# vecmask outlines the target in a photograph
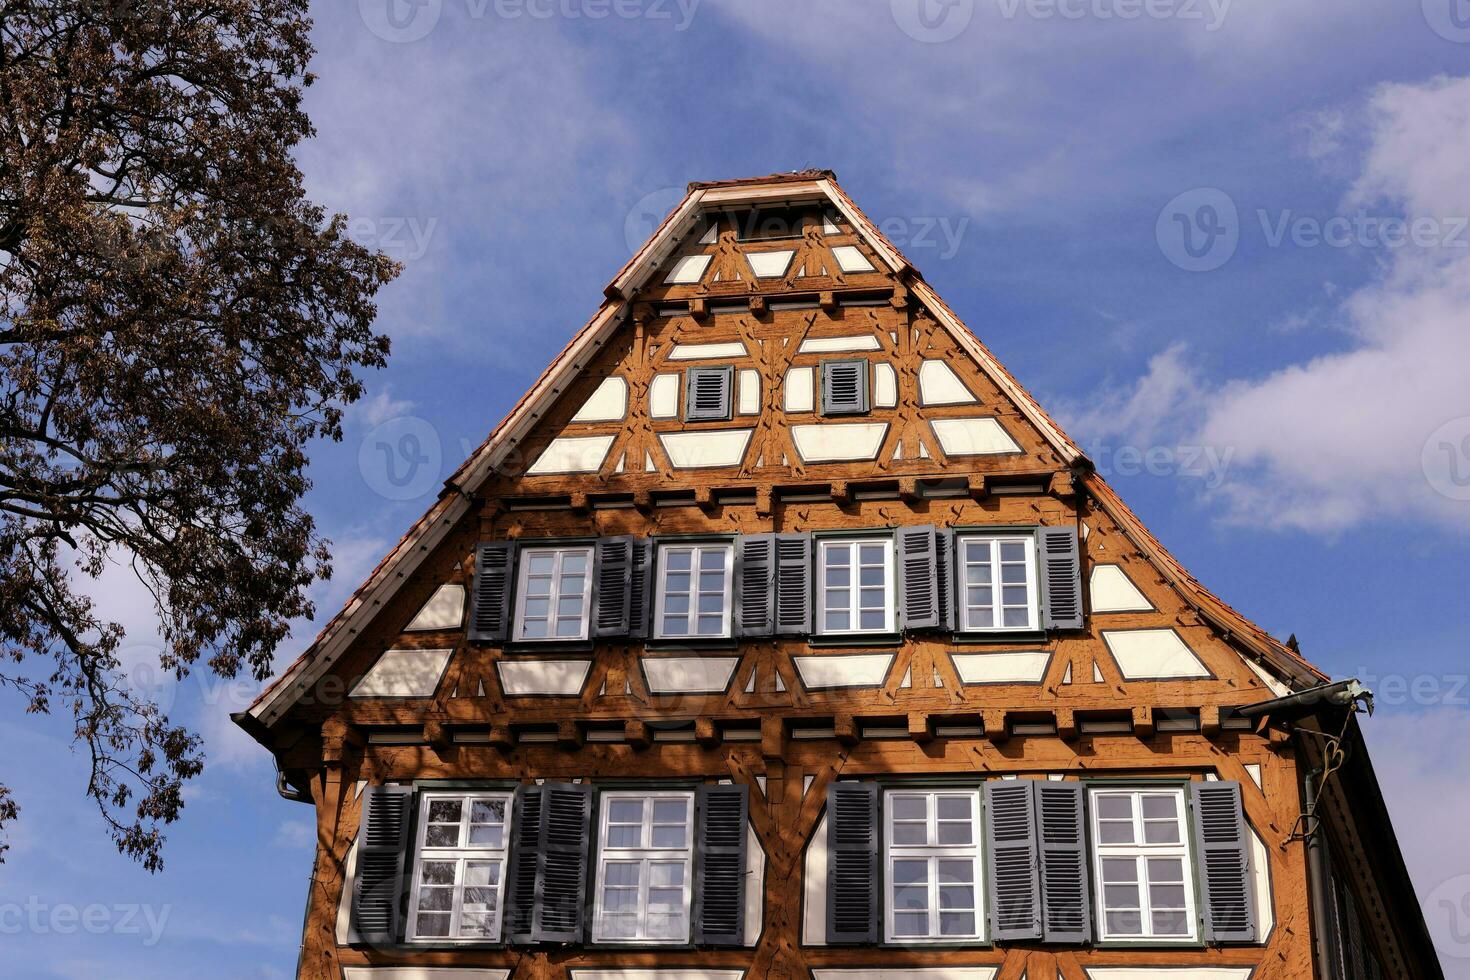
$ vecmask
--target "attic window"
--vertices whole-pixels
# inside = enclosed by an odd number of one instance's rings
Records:
[[[731,417],[733,378],[734,371],[733,366],[689,368],[686,372],[685,411],[685,422],[707,421],[728,421]]]
[[[864,359],[827,361],[822,366],[822,413],[827,416],[866,413],[869,409],[869,377],[868,362]]]

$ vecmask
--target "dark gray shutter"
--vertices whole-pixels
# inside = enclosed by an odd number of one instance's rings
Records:
[[[405,786],[369,786],[363,792],[354,881],[351,922],[356,941],[378,945],[389,945],[397,942],[402,932],[400,919],[403,899],[407,892],[405,874],[413,793],[412,788]]]
[[[1044,941],[1059,943],[1085,943],[1091,940],[1091,922],[1088,885],[1089,873],[1086,846],[1083,787],[1079,783],[1038,781],[1035,786],[1039,838]]]
[[[938,529],[936,533],[938,593],[939,613],[939,628],[943,630],[955,630],[957,621],[957,597],[955,583],[955,539],[953,529]]]
[[[650,617],[653,598],[654,558],[654,544],[650,541],[635,541],[632,548],[632,562],[630,580],[629,624],[628,635],[630,639],[646,639],[650,634]]]
[[[1239,782],[1216,781],[1190,783],[1195,846],[1203,899],[1202,911],[1206,941],[1250,943],[1255,940],[1255,924],[1247,836]]]
[[[775,614],[777,635],[805,635],[812,632],[811,587],[812,565],[812,540],[810,534],[778,534],[775,539],[776,563]]]
[[[1040,558],[1045,611],[1044,627],[1051,629],[1075,629],[1084,626],[1080,562],[1076,528],[1071,526],[1043,527],[1038,530],[1037,541]]]
[[[869,411],[869,367],[866,359],[829,361],[822,364],[822,411],[824,415],[861,414]]]
[[[592,635],[596,637],[620,637],[628,635],[631,609],[633,560],[637,542],[630,536],[598,539],[595,550],[594,607]]]
[[[543,796],[540,842],[540,872],[537,883],[537,903],[533,939],[538,942],[580,943],[583,935],[592,803],[591,787],[585,785],[547,783],[542,786]]]
[[[476,549],[476,557],[471,620],[469,639],[475,642],[503,644],[508,637],[511,617],[516,544],[512,541],[481,542]]]
[[[507,943],[529,943],[533,941],[540,848],[541,822],[543,795],[542,786],[524,785],[518,788],[515,797],[506,881],[503,935]]]
[[[706,945],[741,945],[744,937],[745,875],[749,791],[746,785],[702,785],[698,788],[696,811],[696,855],[693,942]]]
[[[736,543],[736,568],[735,611],[736,635],[743,637],[765,637],[773,634],[775,615],[775,534],[770,534],[741,536]]]
[[[878,786],[871,782],[834,782],[828,787],[827,805],[828,835],[827,943],[873,943],[878,941],[879,903],[881,884],[879,872],[879,805]]]
[[[1036,833],[1034,781],[1012,780],[993,780],[985,783],[987,843],[990,858],[988,868],[990,882],[992,938],[996,940],[1041,939],[1041,897],[1038,874],[1038,845]]]
[[[940,624],[939,581],[936,532],[933,526],[901,527],[896,531],[899,571],[899,608],[901,627],[908,630],[937,628]]]
[[[734,368],[728,365],[717,367],[692,367],[685,370],[685,421],[725,421],[731,418],[732,395]]]

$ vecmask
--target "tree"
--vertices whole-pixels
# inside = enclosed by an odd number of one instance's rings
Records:
[[[183,783],[202,770],[202,742],[125,681],[118,656],[122,627],[99,619],[86,592],[109,561],[127,561],[152,593],[161,627],[161,667],[182,679],[201,660],[225,678],[244,670],[263,680],[292,619],[313,614],[306,587],[331,573],[327,546],[302,506],[308,443],[322,437],[341,440],[342,409],[362,395],[362,372],[385,364],[389,341],[373,331],[375,293],[399,271],[390,260],[349,240],[344,215],[330,216],[306,199],[291,149],[314,132],[301,101],[311,81],[308,0],[0,0],[0,499],[0,683],[35,713],[69,709],[91,764],[87,788],[118,848],[154,872],[162,867],[163,828],[181,815]],[[17,801],[0,782],[0,827],[17,816]]]

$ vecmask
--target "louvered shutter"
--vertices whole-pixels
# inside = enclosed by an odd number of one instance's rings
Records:
[[[485,643],[504,644],[509,634],[516,545],[513,541],[481,542],[477,547],[470,632],[470,641]]]
[[[936,533],[938,594],[939,614],[939,629],[950,631],[956,628],[956,618],[957,598],[955,584],[955,541],[953,529],[938,529]]]
[[[686,369],[685,421],[725,421],[731,418],[733,378],[734,366],[694,367]]]
[[[369,786],[362,794],[362,813],[358,836],[351,922],[356,941],[378,945],[390,945],[397,942],[401,933],[400,918],[406,888],[405,873],[413,792],[408,786]]]
[[[736,564],[737,586],[735,594],[736,635],[743,637],[765,637],[773,634],[775,619],[775,534],[770,534],[741,536],[736,543]]]
[[[871,782],[835,782],[829,785],[827,801],[828,836],[827,938],[830,943],[873,943],[878,941],[879,900],[881,887],[879,872],[879,805],[878,786]]]
[[[628,637],[632,639],[646,639],[650,634],[650,618],[653,599],[654,545],[652,541],[634,541],[632,548],[632,562],[630,578],[629,623]]]
[[[812,632],[811,589],[812,563],[812,540],[809,534],[778,534],[775,539],[776,561],[775,618],[777,635],[806,635]]]
[[[1190,783],[1196,853],[1203,896],[1202,911],[1207,942],[1254,942],[1255,922],[1246,830],[1239,782],[1216,781]]]
[[[1080,563],[1076,528],[1071,526],[1043,527],[1038,530],[1037,541],[1040,555],[1045,611],[1045,627],[1051,629],[1075,629],[1084,626]]]
[[[702,785],[698,788],[696,810],[696,855],[693,942],[706,945],[741,945],[744,936],[745,879],[749,788],[744,785]]]
[[[1035,782],[1040,858],[1043,940],[1057,943],[1085,943],[1091,939],[1091,922],[1089,901],[1089,874],[1085,836],[1083,787],[1075,782]]]
[[[992,938],[996,940],[1041,939],[1041,898],[1038,873],[1038,845],[1036,833],[1034,781],[1010,780],[994,780],[986,783],[988,869],[990,882]]]
[[[540,861],[541,820],[543,804],[543,786],[523,785],[517,789],[513,810],[513,821],[506,881],[503,933],[507,943],[533,943],[537,889]]]
[[[900,616],[902,627],[907,630],[937,628],[940,623],[939,596],[939,580],[936,532],[934,526],[901,527],[896,531],[898,551]]]
[[[822,410],[824,415],[861,414],[869,411],[869,366],[866,360],[826,361],[822,366]]]
[[[537,884],[537,904],[533,939],[538,942],[580,942],[583,936],[592,796],[590,787],[584,785],[547,783],[542,786],[543,796],[540,843],[540,873]]]
[[[633,559],[637,543],[631,536],[598,539],[595,550],[594,607],[592,636],[597,637],[623,637],[629,634],[631,608]]]

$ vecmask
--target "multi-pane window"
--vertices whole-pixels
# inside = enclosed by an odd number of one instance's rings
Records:
[[[515,639],[529,641],[586,639],[588,635],[592,547],[582,546],[565,548],[527,548],[521,553],[515,628]]]
[[[594,942],[682,943],[689,941],[691,894],[693,793],[606,792],[601,796],[596,899],[593,930]]]
[[[494,941],[499,938],[511,797],[507,794],[424,793],[421,799],[410,905],[412,913],[409,925],[410,939],[422,941]]]
[[[963,537],[960,543],[960,559],[963,593],[961,598],[962,628],[968,631],[1013,630],[1037,630],[1039,622],[1034,538],[1028,535]]]
[[[897,943],[980,939],[983,935],[982,876],[978,790],[911,791],[895,790],[886,793],[885,808],[886,875],[886,941]]]
[[[819,545],[818,610],[820,633],[891,633],[894,628],[893,545],[888,538],[864,538],[853,540],[822,540]]]
[[[1091,791],[1094,855],[1102,938],[1108,940],[1126,939],[1191,940],[1195,937],[1194,895],[1190,877],[1191,861],[1186,831],[1184,792],[1179,789],[1095,789]]]
[[[731,636],[731,590],[734,547],[728,544],[702,544],[697,545],[671,545],[660,548],[660,571],[658,581],[658,615],[656,636],[661,637],[715,638]]]

